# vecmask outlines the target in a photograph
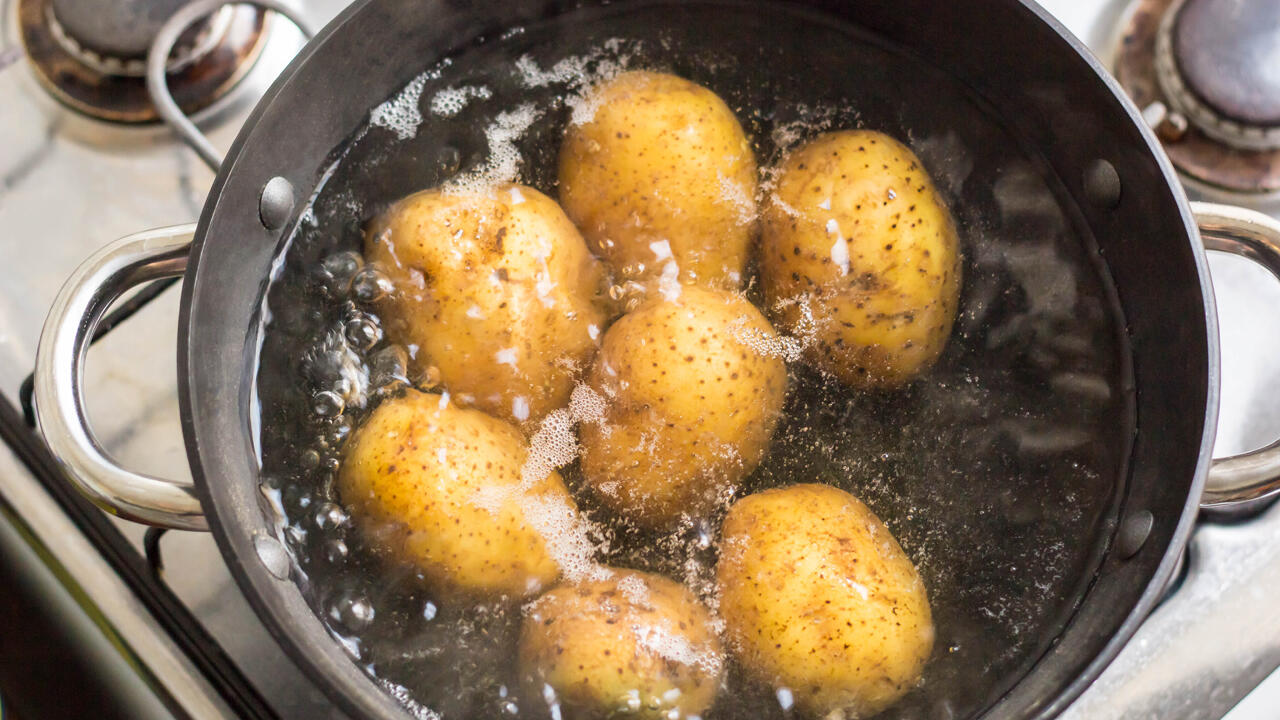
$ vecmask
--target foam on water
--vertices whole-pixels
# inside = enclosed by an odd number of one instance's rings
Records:
[[[433,114],[443,117],[453,117],[464,109],[472,99],[486,100],[492,97],[492,92],[487,86],[463,86],[461,87],[450,87],[437,92],[432,98],[430,105]]]
[[[423,119],[419,105],[422,91],[427,81],[433,77],[433,73],[429,72],[415,77],[398,93],[373,109],[370,115],[369,124],[374,127],[384,127],[394,132],[399,140],[403,141],[414,137]]]
[[[660,624],[632,627],[638,645],[670,662],[696,668],[713,677],[718,675],[723,665],[723,656],[711,646],[697,647],[682,633]]]
[[[541,115],[542,111],[532,104],[524,104],[511,111],[499,113],[491,124],[487,126],[484,133],[488,143],[488,157],[483,164],[448,181],[444,186],[444,192],[463,195],[490,194],[496,187],[517,182],[523,159],[516,143]]]

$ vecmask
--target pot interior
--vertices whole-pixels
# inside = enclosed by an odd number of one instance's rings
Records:
[[[978,36],[1013,27],[1051,37],[1036,53],[1074,71],[1060,77],[1022,78],[1005,56],[955,48],[934,19],[906,31],[895,18],[778,4],[625,4],[488,21],[459,11],[458,24],[472,31],[400,65],[357,121],[340,97],[348,127],[316,132],[294,164],[298,187],[312,190],[283,241],[247,267],[276,263],[243,325],[260,344],[242,342],[236,396],[231,431],[262,467],[243,466],[220,450],[211,464],[237,465],[235,473],[204,484],[225,551],[255,532],[282,540],[296,563],[291,582],[266,581],[252,558],[240,567],[270,622],[323,675],[340,674],[344,699],[359,706],[429,708],[447,718],[496,715],[512,702],[534,713],[535,699],[519,697],[509,660],[519,609],[449,601],[369,545],[334,490],[333,471],[349,428],[357,427],[378,399],[362,390],[385,339],[366,352],[349,347],[343,330],[354,317],[377,319],[377,310],[351,302],[348,282],[369,221],[401,197],[461,176],[521,181],[555,197],[558,142],[579,98],[598,77],[622,68],[670,71],[708,86],[723,97],[749,133],[764,179],[796,144],[828,129],[866,128],[888,132],[915,151],[956,218],[964,260],[960,316],[941,360],[920,381],[894,392],[858,392],[793,362],[785,418],[762,465],[747,478],[738,494],[799,482],[821,482],[847,489],[882,517],[925,578],[938,635],[922,684],[883,716],[967,717],[1016,706],[1024,716],[1042,709],[1086,668],[1142,597],[1142,586],[1114,584],[1124,574],[1155,576],[1185,509],[1203,433],[1204,391],[1155,400],[1142,379],[1200,388],[1208,374],[1200,269],[1166,176],[1122,107],[1084,60],[1020,3],[991,3],[993,21]],[[186,329],[191,347],[236,317],[201,326],[196,318],[217,293],[206,277],[228,264],[213,231],[234,188],[274,170],[270,159],[246,154],[245,145],[262,144],[276,115],[340,37],[377,56],[377,24],[408,10],[394,3],[371,3],[346,17],[347,28],[325,38],[250,124],[223,189],[210,200],[197,270]],[[610,539],[601,561],[670,575],[704,593],[716,552],[694,549],[698,532],[716,532],[716,522],[663,535],[619,525],[588,501],[582,506]],[[1072,80],[1094,112],[1075,115],[1108,131],[1089,157],[1062,157],[1063,142],[1046,144],[1045,113],[1065,106]],[[775,689],[733,672],[710,717],[785,717]],[[1118,519],[1134,497],[1158,516],[1146,551],[1126,561],[1106,556]],[[1100,156],[1118,168],[1125,190],[1114,209],[1086,201],[1081,177]],[[1145,243],[1182,255],[1154,278],[1132,246]],[[317,418],[316,393],[328,390],[345,395],[340,419]],[[1174,363],[1149,364],[1153,344],[1176,342],[1193,350]],[[1145,445],[1141,429],[1154,425],[1185,439],[1182,448]],[[1129,474],[1164,456],[1164,487],[1150,487],[1153,474]],[[1092,628],[1093,640],[1064,648],[1063,638]],[[1172,282],[1165,303],[1151,302],[1156,282]],[[208,368],[199,363],[191,381],[209,389]],[[1106,608],[1093,599],[1100,593],[1129,598]],[[1154,213],[1138,226],[1123,219],[1142,208]],[[321,110],[312,99],[292,109],[306,117]],[[1168,317],[1176,307],[1197,321],[1178,325]],[[581,483],[572,464],[562,470],[571,488]],[[218,500],[232,486],[240,503]],[[367,43],[352,39],[363,22]]]

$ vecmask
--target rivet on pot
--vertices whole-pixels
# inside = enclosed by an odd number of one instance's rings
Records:
[[[1089,202],[1101,209],[1110,210],[1118,206],[1121,196],[1121,184],[1119,176],[1114,166],[1106,160],[1099,159],[1092,162],[1084,171],[1083,184],[1085,195]]]
[[[1127,559],[1132,557],[1142,548],[1149,536],[1153,526],[1154,517],[1150,511],[1143,510],[1131,514],[1123,522],[1118,533],[1116,545],[1116,553],[1120,559]]]
[[[254,540],[254,546],[259,559],[267,570],[276,578],[282,580],[288,580],[290,562],[284,546],[275,538],[265,535],[255,535]]]
[[[260,219],[265,228],[269,230],[277,230],[283,227],[288,220],[294,207],[295,195],[293,185],[286,179],[279,176],[274,176],[263,187],[260,199]]]

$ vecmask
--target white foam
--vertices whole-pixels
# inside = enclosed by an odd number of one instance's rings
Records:
[[[799,305],[801,317],[795,326],[795,336],[778,333],[772,336],[756,328],[746,326],[745,320],[736,321],[730,328],[730,335],[737,341],[763,356],[779,358],[789,363],[800,361],[805,350],[817,342],[817,324],[807,297],[806,298],[799,300],[791,300],[778,303],[777,309],[781,310],[791,304]]]
[[[403,141],[414,137],[423,119],[419,105],[421,93],[431,73],[423,73],[412,80],[398,93],[372,110],[369,121],[371,126],[387,128],[394,132],[399,140]]]
[[[668,240],[664,239],[649,244],[649,248],[654,255],[657,261],[665,260],[673,257],[671,247]]]
[[[516,369],[518,357],[515,348],[505,348],[498,350],[495,354],[495,361],[500,364],[506,364]]]
[[[674,301],[679,299],[682,291],[679,279],[679,269],[677,263],[673,260],[669,260],[664,266],[661,274],[658,280],[658,290],[666,301]]]
[[[650,607],[650,596],[648,587],[640,576],[634,575],[627,575],[618,580],[617,584],[625,599],[631,604],[637,607],[644,608]]]
[[[750,223],[756,218],[756,205],[754,199],[743,184],[723,175],[718,175],[718,182],[721,195],[721,200],[731,206],[735,211],[737,220],[742,226]]]
[[[377,683],[392,696],[417,720],[440,720],[441,716],[432,710],[416,702],[405,687],[382,678],[378,678]]]
[[[695,667],[712,676],[718,675],[722,667],[723,661],[721,654],[711,647],[697,648],[682,634],[659,625],[632,627],[633,633],[640,647],[656,654],[665,660],[690,667]]]
[[[518,421],[523,421],[528,419],[530,412],[528,400],[523,396],[516,396],[512,402],[512,414]]]
[[[836,220],[833,218],[828,220],[826,227],[828,234],[834,235],[835,239],[831,248],[831,259],[841,270],[841,275],[848,275],[850,264],[850,259],[847,242],[843,236]]]
[[[601,47],[587,54],[563,58],[549,69],[543,69],[529,56],[521,56],[514,65],[522,83],[526,88],[538,88],[552,86],[561,86],[568,91],[563,97],[563,101],[570,109],[570,125],[579,125],[592,121],[600,105],[600,98],[594,90],[601,84],[626,70],[630,64],[631,53],[639,50],[638,42],[627,51],[623,51],[623,41],[615,37],[604,42]]]
[[[455,116],[463,110],[472,99],[486,100],[492,97],[492,93],[487,86],[464,86],[462,87],[450,87],[436,93],[432,98],[430,105],[432,114],[447,118]]]
[[[489,156],[483,164],[449,181],[443,188],[446,193],[457,194],[487,194],[498,186],[517,182],[523,160],[516,143],[543,112],[532,104],[524,104],[511,111],[499,113],[491,124],[486,127],[484,132],[489,146]]]

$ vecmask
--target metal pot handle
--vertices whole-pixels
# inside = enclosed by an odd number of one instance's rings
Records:
[[[136,522],[182,530],[207,530],[207,523],[191,480],[167,480],[129,471],[109,459],[88,426],[82,383],[84,361],[95,329],[112,303],[133,287],[152,280],[182,275],[186,268],[189,248],[197,225],[187,224],[137,233],[104,246],[84,262],[61,289],[44,324],[37,353],[35,377],[36,416],[41,433],[64,471],[81,492],[108,512]]]
[[[250,5],[282,15],[291,21],[309,41],[315,34],[308,21],[283,0],[194,0],[174,13],[161,28],[149,49],[147,58],[146,81],[149,93],[158,115],[166,123],[171,126],[182,140],[195,151],[211,170],[218,172],[222,157],[210,141],[180,109],[167,86],[167,65],[171,51],[181,36],[192,24],[228,5],[237,4]]]
[[[1194,202],[1192,208],[1206,249],[1229,253],[1250,259],[1280,278],[1280,222],[1262,213],[1228,205]],[[1280,439],[1265,447],[1246,453],[1213,460],[1201,501],[1202,510],[1225,513],[1244,510],[1248,506],[1280,495]]]

